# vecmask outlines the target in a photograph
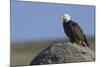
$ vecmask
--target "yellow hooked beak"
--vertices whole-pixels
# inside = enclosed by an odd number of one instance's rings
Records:
[[[66,18],[64,16],[60,16],[60,19],[63,20]]]

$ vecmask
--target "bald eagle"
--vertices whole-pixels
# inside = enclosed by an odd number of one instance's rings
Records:
[[[63,20],[63,26],[65,34],[67,35],[72,43],[77,43],[75,44],[81,45],[85,47],[89,47],[91,45],[89,45],[86,37],[81,28],[78,24],[79,23],[77,23],[72,20],[71,19],[69,15],[67,14],[65,14],[59,17]]]

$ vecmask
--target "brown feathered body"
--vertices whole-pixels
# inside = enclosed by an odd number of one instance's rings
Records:
[[[67,35],[72,43],[74,43],[84,46],[90,46],[88,43],[87,39],[80,26],[75,22],[71,20],[67,22],[65,21],[67,20],[63,21],[63,25],[65,34]]]

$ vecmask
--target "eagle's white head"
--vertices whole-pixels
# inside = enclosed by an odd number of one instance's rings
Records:
[[[66,21],[67,22],[71,20],[70,15],[66,14],[65,14],[61,16],[60,15],[61,20]]]

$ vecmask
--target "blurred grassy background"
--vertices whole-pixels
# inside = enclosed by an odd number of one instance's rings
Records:
[[[65,39],[53,39],[49,40],[51,39],[47,40],[35,41],[24,41],[20,42],[22,41],[19,42],[11,43],[11,65],[15,65],[13,66],[18,65],[29,65],[33,58],[44,49],[49,46],[53,44],[59,43],[63,43],[69,41]],[[93,37],[88,37],[88,40],[91,45],[90,48],[95,51],[95,38]]]

